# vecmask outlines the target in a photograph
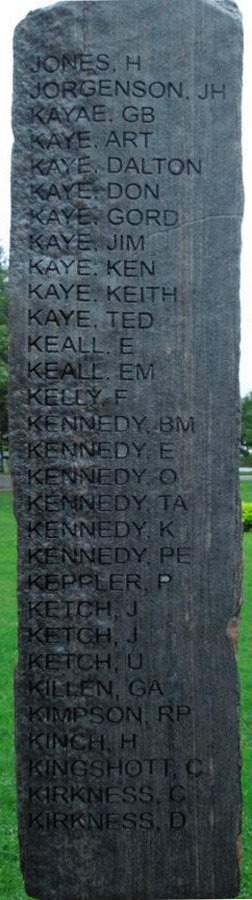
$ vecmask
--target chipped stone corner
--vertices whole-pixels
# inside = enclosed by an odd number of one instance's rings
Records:
[[[238,18],[242,20],[242,12],[235,0],[210,0],[208,1],[219,8],[222,7],[225,12],[229,13]]]

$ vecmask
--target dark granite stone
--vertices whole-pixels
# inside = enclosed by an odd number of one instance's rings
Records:
[[[240,516],[238,490],[239,395],[238,391],[240,223],[243,203],[240,168],[240,106],[242,35],[240,15],[235,3],[210,0],[106,0],[102,2],[68,2],[31,13],[16,29],[15,48],[11,315],[12,335],[11,420],[12,460],[19,539],[19,660],[16,676],[16,731],[21,859],[27,893],[41,900],[158,900],[172,898],[237,897],[240,836],[239,752],[237,719],[238,695],[235,646],[240,596]]]

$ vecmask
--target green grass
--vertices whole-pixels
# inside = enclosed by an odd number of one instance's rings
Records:
[[[251,778],[252,756],[252,701],[251,680],[252,670],[251,651],[252,629],[252,533],[247,533],[244,537],[246,563],[243,596],[242,624],[240,631],[239,654],[239,669],[241,685],[241,709],[242,743],[243,771],[242,783],[244,812],[243,813],[243,877],[241,897],[246,898],[252,897],[252,866],[251,857],[252,835],[252,783]]]
[[[0,495],[0,579],[2,587],[1,621],[3,638],[0,665],[0,730],[1,752],[0,791],[0,807],[1,811],[0,826],[1,831],[0,838],[0,870],[1,900],[27,900],[19,867],[14,788],[13,709],[13,672],[16,659],[16,620],[15,575],[16,556],[15,539],[15,522],[12,511],[12,495],[4,490]],[[252,759],[252,702],[251,679],[252,668],[251,655],[252,625],[252,533],[246,533],[244,537],[245,556],[246,562],[244,584],[244,599],[239,648],[239,666],[242,689],[242,732],[244,813],[243,830],[243,877],[240,898],[252,898],[252,873],[251,854],[252,832],[252,785],[250,776]],[[252,482],[241,482],[241,495],[244,500],[252,501]]]
[[[16,868],[16,832],[15,811],[13,807],[13,781],[14,753],[12,740],[13,722],[13,712],[12,691],[13,669],[15,657],[16,633],[15,575],[15,557],[16,553],[14,536],[15,528],[11,507],[11,495],[4,491],[1,496],[0,544],[1,548],[0,572],[2,600],[1,607],[2,642],[2,654],[1,663],[2,669],[0,685],[0,709],[1,773],[0,798],[1,820],[1,841],[2,845],[1,882],[6,891],[6,897],[11,898],[11,891],[16,890],[16,877],[13,872]]]
[[[16,584],[15,574],[16,566],[16,534],[15,521],[12,509],[12,494],[4,490],[0,495],[0,559],[1,611],[2,649],[0,668],[0,733],[1,755],[0,784],[0,870],[1,900],[27,900],[27,895],[23,887],[23,882],[19,866],[18,855],[16,813],[14,788],[15,776],[15,771],[13,737],[13,672],[17,656],[16,647],[16,635],[17,625],[15,588]]]
[[[240,483],[241,493],[241,497],[243,501],[248,502],[252,502],[252,480],[248,481],[241,481]]]
[[[243,876],[241,894],[242,898],[252,898],[252,867],[251,856],[252,834],[252,783],[251,778],[252,756],[252,693],[251,688],[252,666],[251,652],[252,634],[252,532],[248,532],[244,536],[245,570],[244,575],[242,621],[240,630],[239,651],[239,670],[241,685],[241,714],[243,773],[242,782],[244,811],[243,816]],[[252,502],[252,481],[241,481],[241,497],[246,502]]]

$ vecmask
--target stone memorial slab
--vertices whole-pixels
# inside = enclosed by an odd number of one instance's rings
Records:
[[[240,598],[241,536],[238,485],[239,398],[239,262],[242,207],[240,125],[242,46],[241,16],[235,3],[224,0],[115,0],[80,3],[73,0],[30,13],[16,30],[13,114],[14,137],[12,191],[11,323],[12,327],[11,424],[12,463],[19,542],[19,659],[16,674],[16,735],[19,825],[22,870],[28,895],[43,900],[154,900],[237,897],[239,889],[240,820],[238,693],[235,648]]]

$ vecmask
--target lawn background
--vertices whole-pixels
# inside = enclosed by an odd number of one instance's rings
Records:
[[[15,538],[15,522],[12,510],[12,494],[4,490],[0,494],[0,564],[2,649],[0,663],[0,731],[1,753],[0,789],[0,900],[27,900],[19,867],[15,807],[14,784],[13,710],[13,673],[16,657],[16,635],[15,562],[16,555]],[[252,635],[252,532],[244,535],[245,561],[244,597],[239,646],[239,665],[242,693],[242,744],[243,766],[243,800],[244,804],[243,825],[243,873],[240,897],[252,900],[252,861],[251,857],[252,835],[252,783],[251,772],[252,750],[252,699],[251,682],[252,662],[251,657]],[[242,481],[241,486],[241,493],[243,501],[252,502],[252,481]]]

